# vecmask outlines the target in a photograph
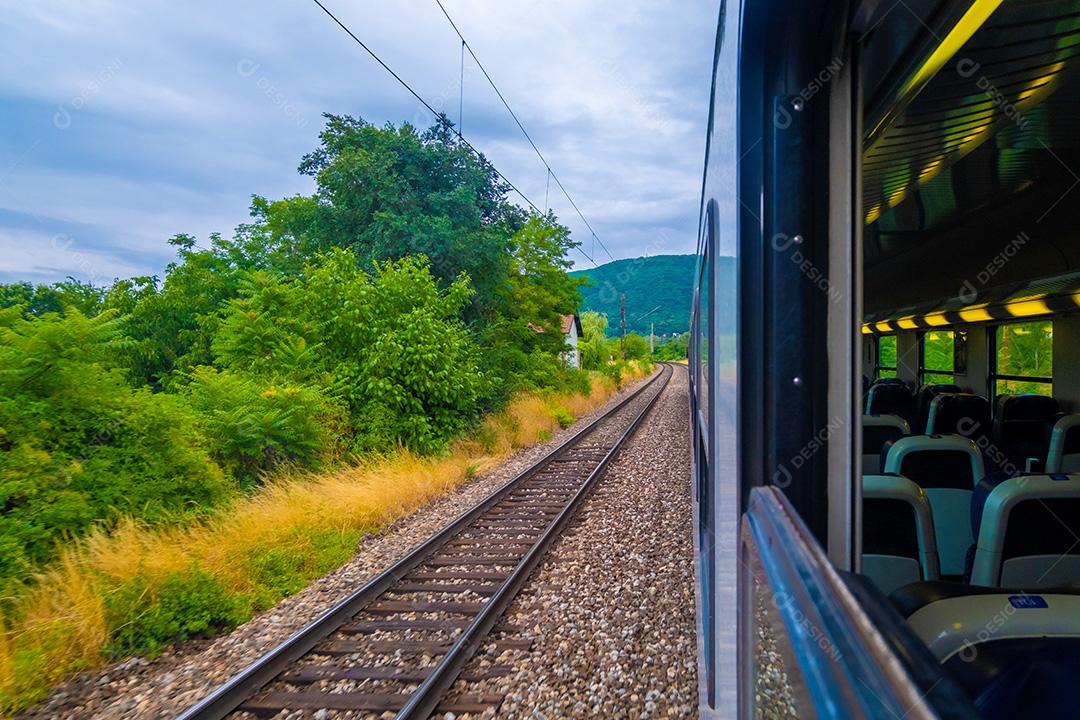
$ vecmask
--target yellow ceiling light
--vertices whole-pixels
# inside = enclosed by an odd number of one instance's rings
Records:
[[[1026,317],[1049,314],[1053,312],[1044,298],[1031,298],[1008,303],[1006,304],[1005,309],[1014,317]]]
[[[993,319],[989,312],[986,309],[988,304],[984,303],[977,305],[973,305],[959,311],[960,319],[970,322],[976,322],[987,321]]]
[[[1066,65],[1064,61],[1058,61],[1049,67],[1046,73],[1028,82],[1026,88],[1019,93],[1015,102],[1021,102],[1029,99],[1039,94],[1045,94],[1052,89],[1052,82]]]
[[[869,324],[863,324],[861,328],[862,334],[873,334],[873,330],[871,328]]]
[[[867,213],[865,220],[865,224],[871,224],[877,220],[880,216],[882,211],[881,204],[873,206]]]
[[[939,174],[943,166],[944,156],[942,155],[936,158],[926,165],[920,173],[918,178],[921,183],[927,183]]]
[[[906,195],[907,191],[907,187],[905,186],[890,195],[887,203],[890,208],[893,208],[902,202]]]
[[[874,324],[874,329],[878,332],[885,333],[889,333],[893,331],[893,329],[888,321],[882,321]]]
[[[923,322],[928,325],[936,327],[941,326],[946,326],[950,324],[950,322],[946,317],[944,312],[934,312],[923,317]]]
[[[998,7],[1003,0],[975,0],[968,9],[917,71],[908,80],[898,94],[903,97],[921,88],[941,70],[983,24]]]
[[[900,90],[892,110],[884,115],[870,132],[869,137],[876,138],[869,149],[871,152],[883,136],[882,131],[898,117],[912,100],[953,57],[966,43],[1001,4],[1002,0],[974,0],[962,16],[948,32],[918,69],[909,77]]]
[[[919,326],[914,322],[914,315],[911,315],[900,318],[896,321],[899,328],[904,329],[915,329]]]

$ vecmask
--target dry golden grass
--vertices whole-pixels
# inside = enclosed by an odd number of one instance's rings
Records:
[[[403,452],[325,474],[276,478],[253,495],[242,497],[211,517],[189,525],[151,528],[127,520],[108,532],[98,531],[73,544],[19,596],[8,600],[0,631],[0,714],[12,712],[41,699],[52,685],[78,671],[96,666],[108,659],[108,644],[120,619],[109,617],[109,597],[134,586],[153,596],[169,576],[185,577],[197,567],[233,595],[250,598],[251,610],[265,607],[348,559],[360,537],[400,518],[502,460],[516,449],[547,439],[559,426],[559,412],[577,417],[605,402],[617,391],[614,382],[594,374],[590,394],[526,395],[515,398],[505,411],[487,418],[473,435],[459,440],[445,457],[423,458]],[[265,587],[256,568],[270,555],[292,562],[294,585]],[[636,365],[629,368],[624,380],[645,375]]]

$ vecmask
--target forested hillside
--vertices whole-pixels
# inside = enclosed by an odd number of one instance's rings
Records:
[[[688,331],[696,260],[695,255],[659,255],[619,260],[586,270],[574,271],[571,275],[588,279],[590,284],[581,288],[583,302],[581,311],[591,311],[606,315],[609,321],[608,333],[614,335],[619,331],[620,293],[626,293],[627,330],[645,335],[649,333],[651,323],[655,324],[655,333],[661,336]],[[726,261],[721,269],[725,276],[731,275],[731,263]]]
[[[590,284],[581,288],[583,302],[581,311],[592,311],[607,315],[609,321],[608,334],[617,334],[619,329],[620,294],[625,292],[627,307],[627,331],[648,335],[651,322],[655,324],[655,332],[659,335],[684,332],[688,329],[693,285],[693,276],[696,259],[694,255],[659,255],[657,256],[618,260],[591,269],[571,272],[575,276],[588,278]]]

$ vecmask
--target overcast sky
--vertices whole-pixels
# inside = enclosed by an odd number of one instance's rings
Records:
[[[52,282],[70,276],[99,284],[136,274],[160,274],[173,255],[165,239],[181,231],[203,240],[213,230],[229,236],[246,215],[252,193],[274,198],[313,192],[312,182],[295,171],[301,156],[316,146],[324,112],[358,115],[372,122],[429,124],[425,110],[311,1],[268,2],[209,0],[119,2],[110,0],[0,1],[0,281]],[[455,21],[596,231],[616,258],[693,251],[717,0],[443,0]],[[460,42],[433,0],[326,0],[326,5],[423,96],[457,122]],[[466,137],[539,206],[545,195],[545,171],[478,70],[466,60],[463,128]],[[552,191],[550,204],[591,254],[593,241],[564,198]],[[597,245],[597,262],[608,259]],[[591,265],[577,254],[577,267]]]

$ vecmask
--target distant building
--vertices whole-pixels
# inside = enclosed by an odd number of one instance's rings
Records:
[[[579,317],[575,314],[562,315],[561,329],[568,349],[560,355],[568,367],[579,369],[581,368],[580,354],[578,346],[578,340],[583,334]]]

